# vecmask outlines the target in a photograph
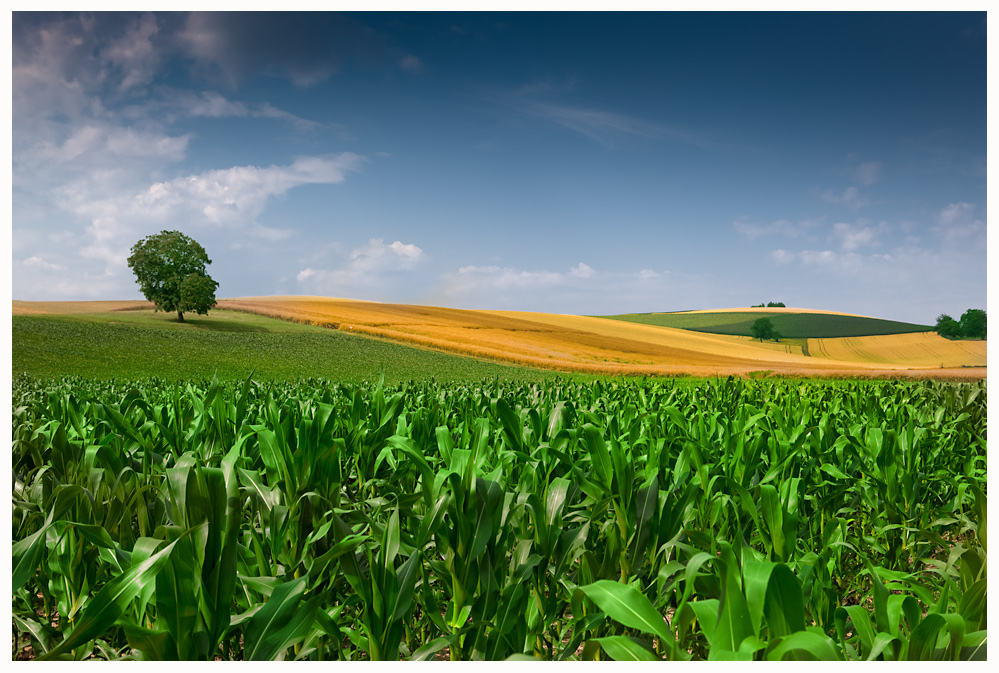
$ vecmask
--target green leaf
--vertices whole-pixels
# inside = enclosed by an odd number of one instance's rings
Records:
[[[169,632],[165,630],[151,629],[126,622],[123,626],[130,647],[142,653],[142,659],[149,661],[163,661],[171,659],[176,649]]]
[[[54,658],[94,639],[112,626],[123,613],[128,604],[148,585],[155,582],[157,575],[165,564],[174,548],[176,541],[147,559],[133,566],[126,572],[112,580],[89,601],[79,618],[76,627],[69,636],[53,649],[37,659],[46,660]]]
[[[722,543],[720,560],[723,571],[723,588],[715,634],[715,642],[720,649],[725,650],[738,651],[744,639],[753,634],[752,622],[740,581],[739,566],[730,544]]]
[[[45,539],[48,528],[48,523],[36,532],[18,541],[12,545],[12,564],[13,568],[12,579],[12,590],[15,591],[23,587],[38,569],[41,563],[42,553],[45,548]]]
[[[451,644],[459,635],[451,635],[444,637],[439,637],[426,644],[411,655],[410,661],[425,661],[438,652]]]
[[[613,475],[612,470],[611,458],[605,442],[599,430],[591,424],[587,423],[583,427],[584,441],[589,454],[595,475],[605,490],[609,491],[611,488]]]
[[[778,564],[772,571],[768,584],[764,608],[771,639],[792,633],[805,630],[804,601],[802,590],[797,578],[791,570],[784,564]]]
[[[637,629],[647,634],[656,635],[667,641],[673,641],[673,636],[664,618],[655,608],[646,596],[633,587],[608,580],[598,580],[597,582],[578,588],[611,618],[627,627]]]
[[[648,649],[631,638],[624,636],[609,636],[601,638],[593,639],[607,654],[612,659],[618,661],[659,661],[663,660]]]
[[[765,659],[778,661],[788,657],[798,660],[836,661],[841,661],[842,657],[836,647],[834,641],[826,635],[810,631],[799,631],[772,642],[777,644],[767,654]]]
[[[307,577],[303,577],[280,584],[274,588],[269,598],[244,628],[244,651],[246,660],[273,660],[284,648],[280,646],[286,641],[285,627],[290,624],[307,586]]]

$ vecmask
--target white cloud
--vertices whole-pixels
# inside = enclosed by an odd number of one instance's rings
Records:
[[[879,236],[887,230],[887,224],[883,222],[874,227],[865,226],[861,223],[853,224],[840,222],[833,225],[833,236],[841,241],[842,251],[851,252],[860,248],[876,246],[880,244]]]
[[[106,276],[116,279],[113,294],[120,295],[132,285],[126,262],[130,247],[139,238],[165,228],[172,229],[182,222],[184,232],[197,238],[196,231],[224,227],[235,248],[251,246],[255,240],[269,245],[291,236],[290,230],[260,225],[256,220],[271,200],[282,196],[295,187],[312,184],[336,184],[344,181],[348,173],[357,169],[364,159],[351,152],[337,155],[299,157],[292,164],[281,166],[241,166],[179,177],[136,188],[112,171],[104,180],[101,170],[88,177],[71,181],[51,192],[63,218],[67,216],[86,223],[81,233],[62,242],[55,248],[63,253],[62,272],[63,276],[83,278],[81,269],[87,269],[87,277]],[[54,273],[46,277],[24,275],[16,277],[17,289],[54,299],[81,297],[82,288],[63,296],[56,292],[73,287]],[[19,246],[29,257],[42,256],[53,244],[37,239],[35,243]]]
[[[796,257],[795,253],[781,249],[777,249],[772,251],[768,254],[767,258],[779,264],[786,264],[792,262]]]
[[[23,265],[31,267],[36,267],[40,269],[51,271],[60,271],[65,270],[63,266],[45,261],[43,258],[37,255],[34,255],[24,260],[23,261]]]
[[[119,77],[118,89],[124,91],[149,84],[159,67],[159,54],[153,43],[153,39],[159,31],[157,19],[151,14],[147,13],[129,23],[123,34],[113,39],[100,51],[99,58],[104,69],[114,71]]]
[[[244,233],[272,241],[287,237],[286,232],[258,225],[255,220],[272,198],[284,195],[289,189],[308,184],[336,184],[344,181],[348,172],[356,169],[363,159],[351,152],[338,155],[299,158],[289,166],[242,166],[185,176],[153,184],[137,193],[120,194],[105,198],[90,199],[86,193],[64,202],[65,209],[90,221],[89,232],[99,242],[114,242],[124,248],[127,239],[180,221],[195,229],[207,226],[220,226],[242,229]],[[122,256],[109,253],[100,257],[112,261]]]
[[[810,250],[804,250],[799,253],[798,256],[802,263],[809,266],[815,266],[827,268],[833,268],[839,266],[847,257],[831,250],[816,251]]]
[[[837,205],[841,205],[849,208],[855,210],[868,203],[867,199],[863,197],[857,187],[851,185],[840,194],[830,189],[820,194],[820,198],[825,201]]]
[[[780,219],[765,225],[756,224],[743,220],[733,221],[733,227],[741,234],[752,240],[763,236],[776,235],[781,235],[793,238],[804,235],[821,223],[821,219],[802,220],[795,223],[789,220]]]
[[[966,239],[976,235],[985,233],[986,226],[984,221],[976,217],[976,205],[964,202],[951,203],[941,210],[937,217],[938,226],[934,230],[947,239]]]
[[[236,117],[264,118],[284,121],[299,131],[308,132],[314,131],[325,125],[321,123],[300,117],[289,112],[275,107],[269,103],[252,104],[240,101],[230,100],[216,91],[204,91],[197,93],[190,91],[181,91],[165,88],[160,91],[161,100],[146,106],[152,109],[160,108],[193,117],[219,118]],[[139,114],[146,114],[147,110],[140,110]],[[337,126],[328,124],[324,126]]]
[[[878,182],[881,176],[882,164],[876,161],[869,161],[861,164],[854,169],[853,173],[853,177],[856,181],[865,186],[870,186]]]
[[[702,147],[703,142],[696,134],[673,125],[644,119],[630,115],[596,108],[561,104],[550,99],[572,88],[573,83],[557,86],[548,80],[528,84],[518,91],[499,94],[495,97],[496,101],[522,114],[542,119],[582,135],[609,148],[615,146],[615,140],[622,136],[634,136],[651,140],[678,141]]]
[[[427,254],[415,244],[395,241],[387,245],[382,238],[372,238],[365,244],[350,251],[344,260],[327,269],[315,269],[311,264],[299,272],[296,277],[301,289],[307,293],[362,299],[380,299],[389,296],[411,293],[413,280],[412,274],[427,261]],[[327,256],[326,252],[316,256]]]
[[[604,271],[580,262],[564,271],[543,269],[531,270],[499,265],[467,265],[441,275],[437,287],[430,295],[431,304],[476,309],[520,310],[594,315],[641,311],[686,309],[697,306],[719,290],[712,279],[649,269],[621,271]]]
[[[409,270],[413,268],[425,258],[424,253],[419,247],[413,244],[404,244],[400,241],[396,241],[390,244],[384,244],[383,239],[372,239],[363,247],[353,250],[350,254],[351,269],[360,272],[379,272],[391,269]]]
[[[230,117],[246,117],[250,111],[244,103],[237,101],[231,101],[215,91],[204,91],[199,94],[188,91],[177,92],[169,91],[167,93],[169,103],[181,109],[191,116],[215,118]]]

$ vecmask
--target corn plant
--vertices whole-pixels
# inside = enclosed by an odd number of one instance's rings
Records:
[[[315,380],[296,383],[39,380],[16,378],[12,414],[12,656],[43,659],[242,660],[718,660],[960,660],[984,658],[987,636],[986,385],[982,384],[720,380],[443,384],[345,384]]]

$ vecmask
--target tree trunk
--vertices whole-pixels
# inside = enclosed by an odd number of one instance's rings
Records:
[[[180,322],[184,322],[184,320],[183,313],[180,311],[178,311],[178,321]]]

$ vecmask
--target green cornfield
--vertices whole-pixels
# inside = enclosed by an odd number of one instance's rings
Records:
[[[508,660],[983,660],[986,647],[986,384],[761,380],[540,382],[347,384],[312,379],[295,383],[40,380],[14,379],[12,423],[12,658],[44,660]]]

